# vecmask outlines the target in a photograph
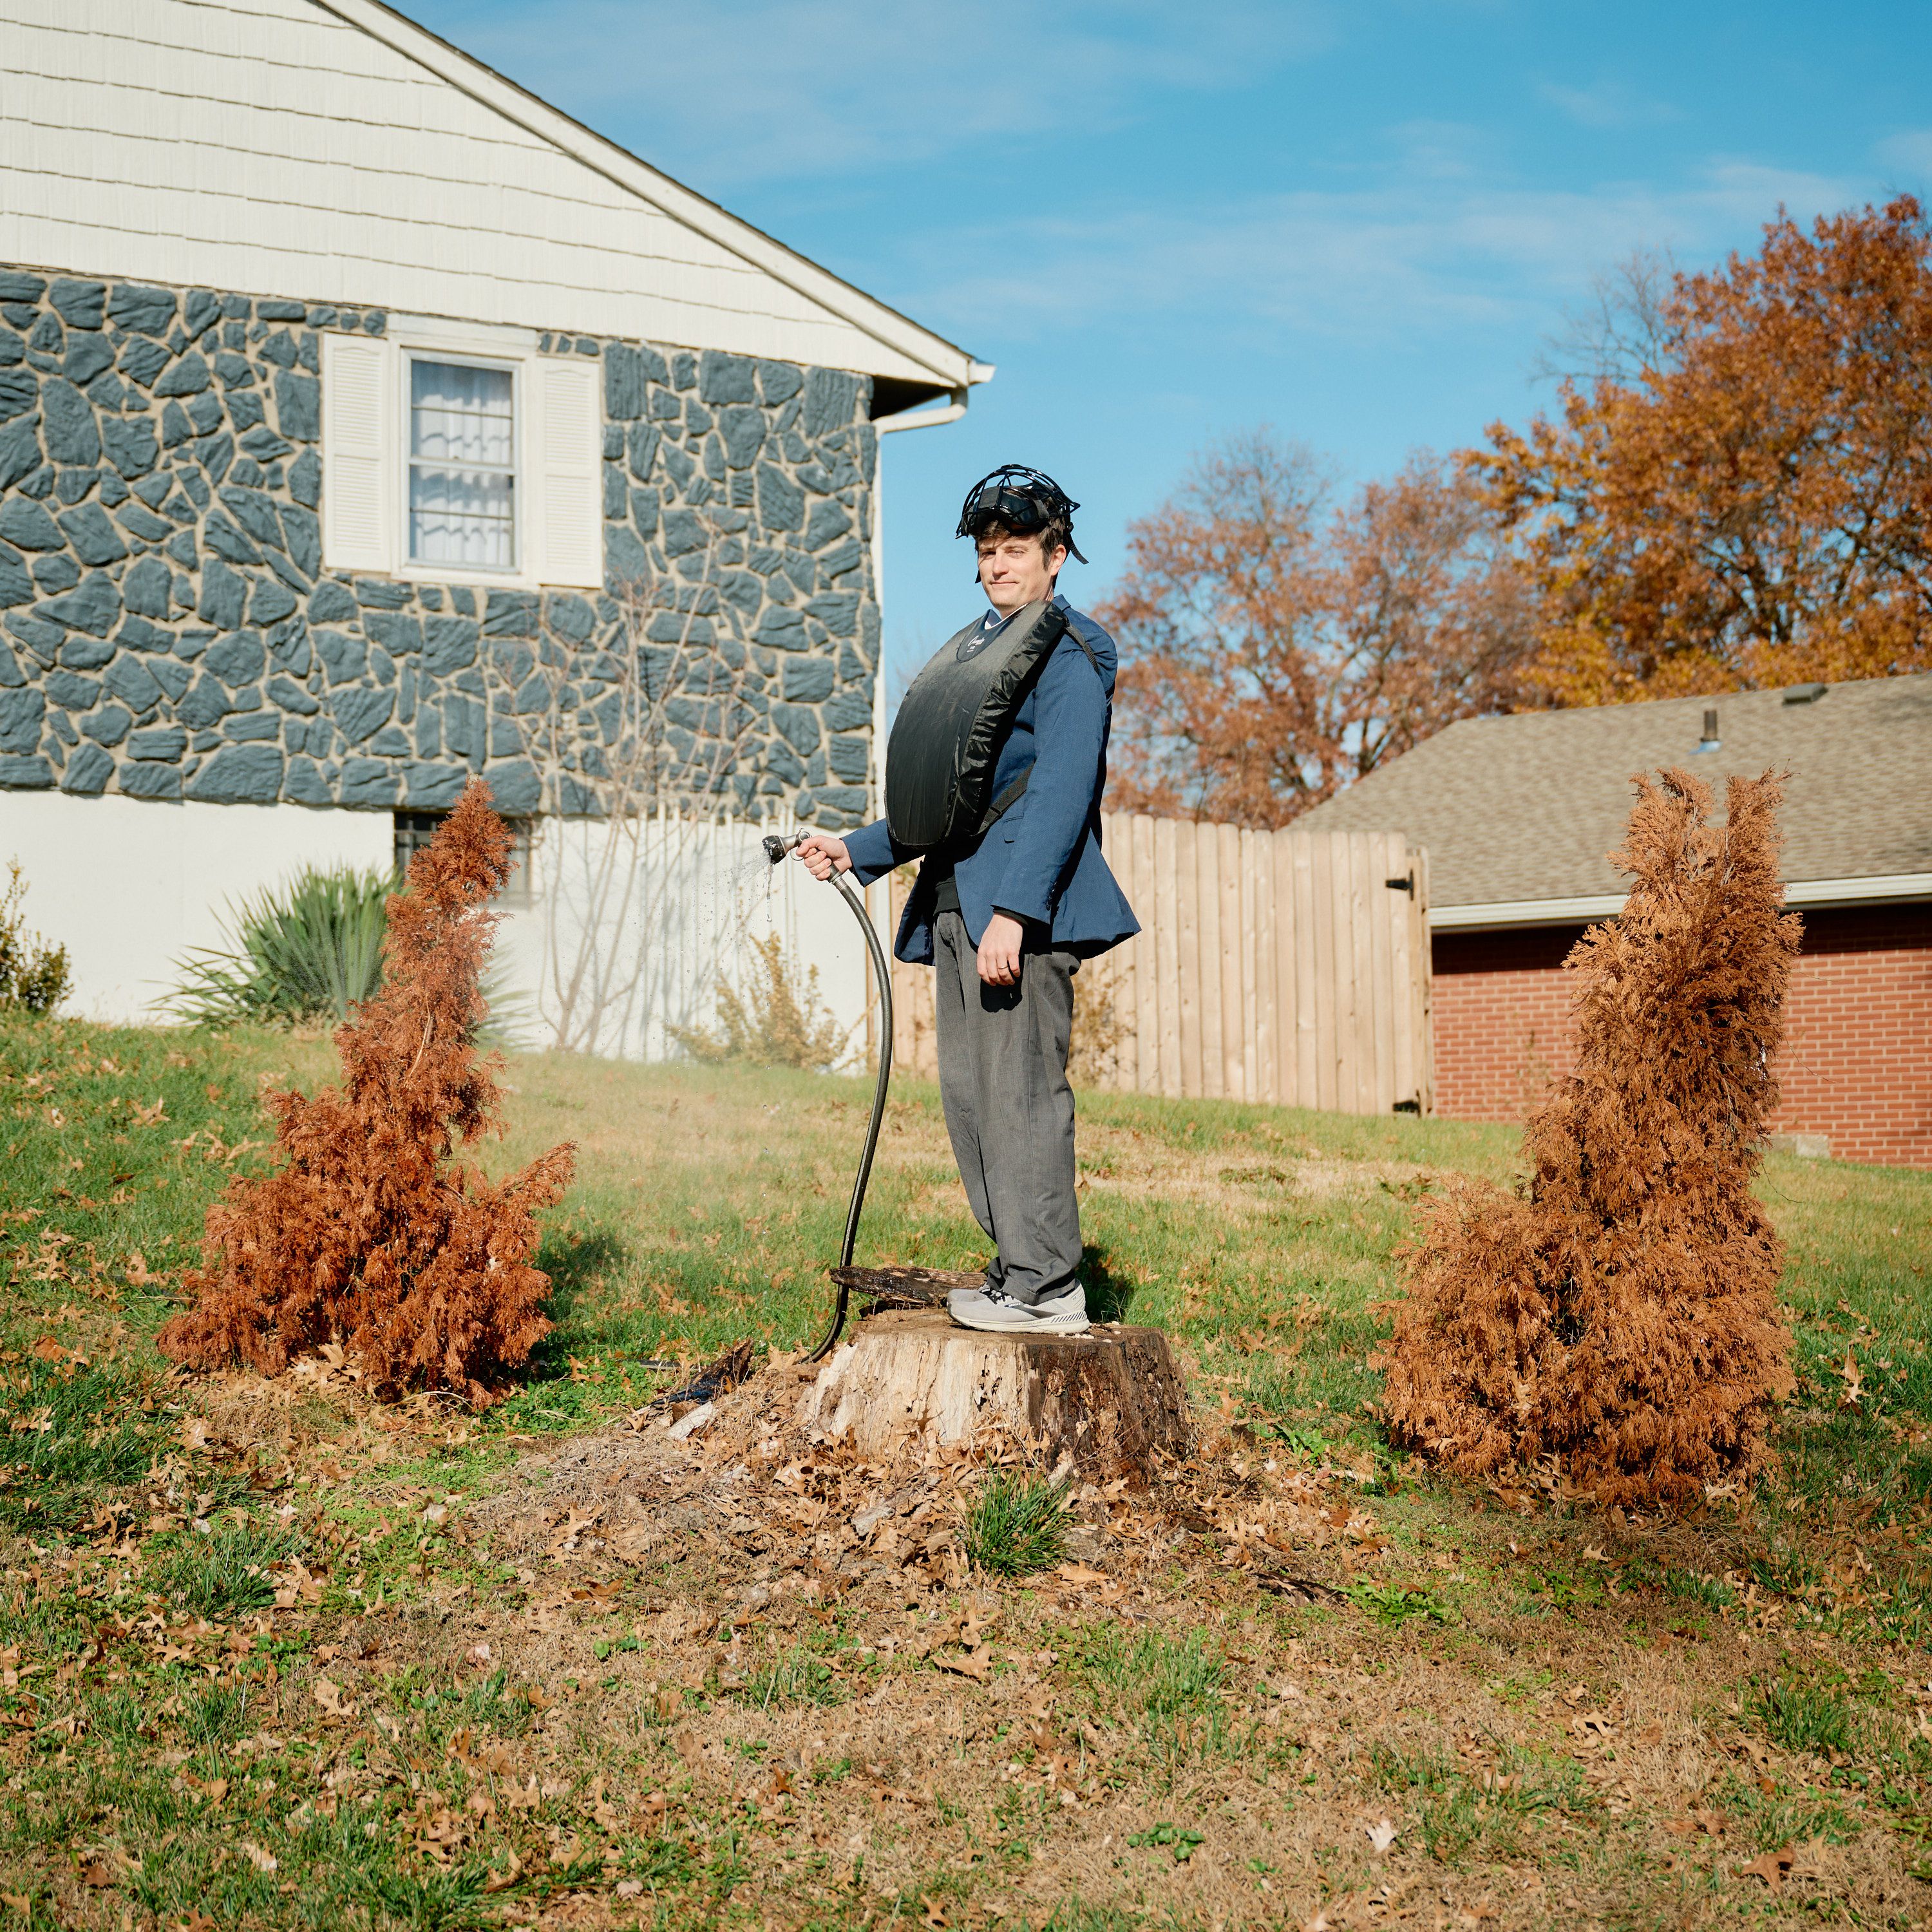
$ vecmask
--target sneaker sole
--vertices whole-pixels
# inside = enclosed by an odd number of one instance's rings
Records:
[[[954,1312],[950,1317],[956,1324],[976,1332],[1016,1335],[1082,1335],[1090,1331],[1091,1323],[1089,1318],[1058,1316],[1020,1322],[981,1322],[969,1320]]]

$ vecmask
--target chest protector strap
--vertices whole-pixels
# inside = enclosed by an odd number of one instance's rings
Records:
[[[993,796],[997,763],[1018,712],[1067,628],[1065,611],[1049,601],[1027,604],[988,634],[977,621],[950,638],[918,674],[902,700],[889,740],[885,801],[888,828],[896,844],[916,854],[968,844],[985,832],[1026,790],[1030,769]],[[1076,634],[1075,640],[1099,672],[1093,651]]]

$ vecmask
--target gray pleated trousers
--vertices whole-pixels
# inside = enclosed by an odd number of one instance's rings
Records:
[[[979,980],[976,953],[960,914],[939,912],[934,920],[936,1032],[939,1079],[946,1124],[970,1207],[998,1252],[988,1282],[1028,1305],[1059,1292],[1077,1275],[1082,1252],[1076,1186],[1074,1098],[1066,1076],[1077,956],[1065,951],[1026,951],[1018,986],[988,987]]]

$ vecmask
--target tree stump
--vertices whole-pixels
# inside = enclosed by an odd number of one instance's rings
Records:
[[[993,1425],[1038,1444],[1054,1462],[1069,1455],[1082,1474],[1096,1480],[1150,1476],[1157,1452],[1184,1455],[1190,1439],[1186,1388],[1160,1330],[1098,1324],[1085,1336],[1019,1336],[981,1333],[953,1325],[942,1306],[905,1306],[949,1279],[922,1271],[895,1287],[898,1270],[866,1270],[862,1287],[880,1310],[861,1322],[823,1364],[801,1402],[800,1422],[834,1437],[848,1432],[862,1454],[882,1458],[909,1444],[958,1443]],[[949,1284],[979,1282],[976,1275]]]

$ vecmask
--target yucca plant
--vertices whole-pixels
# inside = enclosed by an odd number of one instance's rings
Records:
[[[176,964],[182,980],[166,1004],[170,1011],[194,1024],[214,1025],[239,1022],[339,1024],[347,1020],[352,1006],[373,997],[380,982],[386,900],[399,886],[393,872],[308,868],[284,886],[270,888],[231,906],[224,928],[225,946],[196,950]]]

